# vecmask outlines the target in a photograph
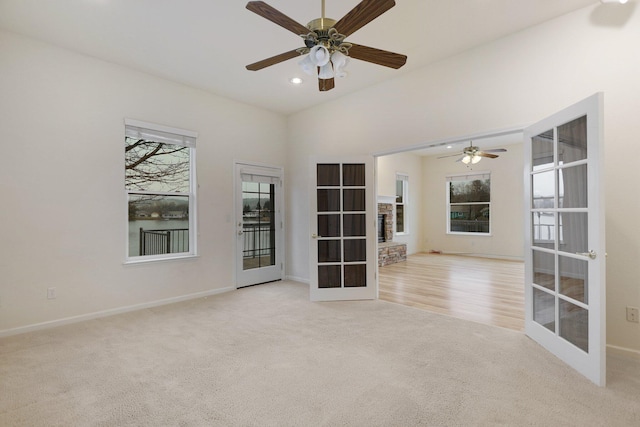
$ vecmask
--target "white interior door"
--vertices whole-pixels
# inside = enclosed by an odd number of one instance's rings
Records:
[[[282,181],[282,169],[236,163],[236,215],[236,287],[241,287],[283,279],[283,254]]]
[[[529,336],[598,385],[604,385],[606,375],[605,260],[603,177],[602,170],[603,138],[602,113],[603,95],[597,94],[529,127],[525,131],[525,273],[525,330]]]
[[[376,204],[374,192],[374,176],[373,157],[354,157],[335,159],[312,159],[310,167],[310,289],[311,300],[318,301],[365,299],[377,299],[376,273],[377,269],[376,240]]]

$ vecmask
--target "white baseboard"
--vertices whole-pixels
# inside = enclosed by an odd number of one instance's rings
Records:
[[[285,278],[285,279],[302,283],[309,285],[310,284],[310,280],[308,278],[304,278],[288,275]]]
[[[470,253],[462,252],[455,252],[441,251],[442,254],[447,255],[453,255],[473,257],[480,258],[484,258],[501,260],[514,261],[524,261],[524,258],[520,256],[516,256],[493,254]]]
[[[607,345],[607,354],[620,356],[626,358],[632,359],[640,361],[640,351],[618,346],[611,345]]]
[[[139,304],[85,314],[20,327],[10,329],[0,330],[0,337],[4,337],[61,326],[104,317],[150,308],[175,303],[214,295],[236,290],[235,286],[225,288],[215,289],[186,295]]]

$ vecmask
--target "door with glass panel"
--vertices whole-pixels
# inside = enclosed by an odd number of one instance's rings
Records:
[[[273,168],[237,163],[236,168],[236,286],[240,287],[269,282],[282,279],[283,273],[283,246],[282,197],[281,193],[282,185],[282,170],[278,168]]]
[[[557,356],[597,384],[605,385],[605,348],[606,344],[605,313],[605,255],[602,165],[602,94],[597,94],[525,129],[525,202],[527,211],[525,225],[525,328],[527,334]]]
[[[337,160],[313,159],[310,166],[310,214],[310,294],[313,301],[368,299],[377,299],[377,286],[375,276],[377,267],[376,244],[376,206],[373,185],[373,157],[357,157]]]

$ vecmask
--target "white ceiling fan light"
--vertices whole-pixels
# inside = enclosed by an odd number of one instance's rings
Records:
[[[331,58],[329,50],[324,46],[319,44],[310,49],[308,56],[313,64],[319,67],[323,67],[325,65],[329,62]]]
[[[336,50],[331,56],[331,61],[333,65],[334,69],[335,77],[342,78],[346,77],[347,73],[344,69],[347,65],[349,61],[349,57],[341,52]]]
[[[313,62],[309,55],[307,55],[298,63],[303,72],[307,74],[312,76],[315,75],[316,69],[316,67]]]
[[[334,77],[334,74],[332,64],[329,62],[320,67],[318,75],[319,80],[320,79],[330,79]]]
[[[476,164],[481,160],[481,156],[474,154],[466,154],[460,161],[466,165],[472,164]]]

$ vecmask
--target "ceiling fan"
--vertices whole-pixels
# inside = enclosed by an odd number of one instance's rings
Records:
[[[492,149],[488,150],[480,150],[478,146],[473,146],[471,140],[469,147],[465,147],[462,152],[450,155],[438,157],[438,159],[459,156],[463,156],[455,161],[460,161],[466,164],[475,164],[479,162],[482,157],[491,158],[496,158],[500,156],[491,153],[502,152],[506,152],[507,150],[503,148]]]
[[[328,91],[335,87],[334,77],[344,77],[346,74],[344,70],[349,57],[372,63],[397,69],[406,64],[407,56],[387,51],[347,42],[343,40],[396,5],[394,0],[363,0],[338,21],[325,17],[325,0],[322,0],[322,11],[321,18],[315,19],[304,26],[295,21],[262,1],[249,1],[246,6],[247,9],[302,37],[304,41],[304,46],[257,62],[246,66],[247,70],[256,71],[302,55],[307,55],[300,63],[303,70],[314,76],[317,72],[320,91]]]

